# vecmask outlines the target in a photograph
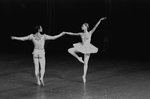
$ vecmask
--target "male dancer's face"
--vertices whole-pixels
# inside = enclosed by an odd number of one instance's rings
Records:
[[[40,32],[44,31],[43,30],[41,26],[40,27],[38,30]]]

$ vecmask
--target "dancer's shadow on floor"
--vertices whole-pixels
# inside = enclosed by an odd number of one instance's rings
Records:
[[[130,66],[132,67],[126,67],[118,69],[113,70],[113,69],[109,71],[108,69],[108,72],[111,72],[109,73],[108,74],[106,69],[105,73],[104,71],[100,71],[94,72],[89,74],[90,77],[88,77],[88,74],[87,77],[88,78],[90,78],[86,80],[91,83],[92,82],[103,80],[112,78],[122,76],[130,75],[134,75],[135,73],[135,75],[141,73],[141,74],[144,73],[149,73],[150,69],[150,67],[148,66],[142,66],[144,67],[140,66],[134,67]]]

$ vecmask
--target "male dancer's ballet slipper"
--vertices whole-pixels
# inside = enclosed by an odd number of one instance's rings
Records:
[[[40,80],[38,80],[37,83],[37,85],[41,85]]]
[[[40,79],[42,87],[43,86],[45,86],[44,81],[41,79]]]

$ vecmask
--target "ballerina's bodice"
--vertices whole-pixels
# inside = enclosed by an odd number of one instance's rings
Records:
[[[83,33],[81,36],[83,45],[85,45],[90,44],[91,40],[91,33]]]

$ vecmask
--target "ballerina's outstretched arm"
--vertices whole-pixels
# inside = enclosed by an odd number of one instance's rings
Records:
[[[80,33],[76,33],[68,32],[64,32],[65,34],[78,36],[82,34]]]
[[[106,17],[104,17],[100,19],[91,31],[91,33],[95,33],[94,32],[100,23],[101,21],[106,19]]]
[[[30,40],[32,33],[31,35],[23,37],[19,37],[11,36],[11,39],[14,40],[20,40],[21,41]]]

